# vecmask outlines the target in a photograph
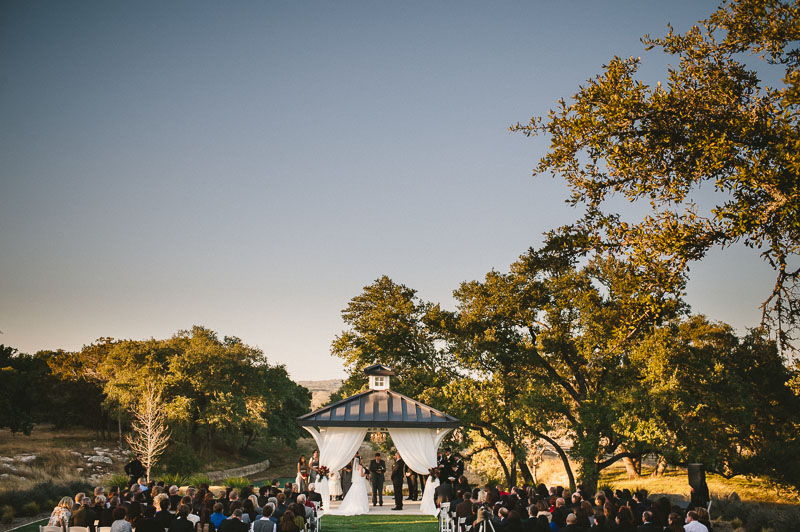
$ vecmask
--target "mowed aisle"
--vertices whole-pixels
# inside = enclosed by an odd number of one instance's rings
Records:
[[[370,500],[369,515],[423,515],[420,510],[420,501],[403,500],[403,510],[394,510],[390,509],[394,506],[394,500],[393,496],[384,496],[384,506],[372,506],[371,499]],[[331,507],[334,509],[338,508],[342,501],[331,501]]]

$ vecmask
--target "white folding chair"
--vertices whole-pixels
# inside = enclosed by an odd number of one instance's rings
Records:
[[[40,532],[63,532],[63,530],[61,526],[39,526],[39,528]]]
[[[68,528],[68,532],[90,532],[90,529],[87,527],[80,527],[72,526]]]
[[[97,527],[96,530],[98,532],[109,532],[111,531],[111,527]]]
[[[440,504],[439,519],[439,532],[452,532],[451,529],[452,528],[451,523],[452,521],[449,513],[450,507],[450,502],[443,502]]]

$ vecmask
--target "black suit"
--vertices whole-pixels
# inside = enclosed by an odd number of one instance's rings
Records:
[[[240,520],[236,518],[229,518],[224,520],[221,524],[219,528],[219,532],[249,532],[249,526],[244,523]]]
[[[352,460],[340,471],[340,478],[342,490],[342,498],[347,495],[352,483]]]
[[[94,511],[90,507],[83,505],[71,515],[69,523],[70,526],[83,527],[88,527],[91,532],[95,532],[95,527],[94,523],[98,518]]]
[[[417,473],[410,468],[411,467],[406,466],[406,475],[409,494],[409,500],[417,501],[418,497],[418,477]]]
[[[391,472],[391,478],[394,490],[395,508],[403,509],[403,487],[404,473],[406,468],[404,461],[400,458],[394,462]]]
[[[177,517],[172,520],[167,532],[194,532],[194,527],[193,523],[186,518]]]
[[[372,460],[369,465],[370,479],[372,490],[372,500],[374,506],[379,503],[382,507],[383,502],[382,495],[385,479],[386,463],[382,460]]]
[[[458,458],[453,462],[454,473],[454,477],[457,482],[464,473],[464,462],[462,458]]]

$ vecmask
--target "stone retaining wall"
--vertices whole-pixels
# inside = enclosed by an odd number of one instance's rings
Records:
[[[210,472],[206,473],[211,480],[214,481],[223,480],[230,477],[242,477],[252,475],[264,471],[269,468],[270,463],[269,459],[264,460],[264,461],[242,467],[225,470]]]

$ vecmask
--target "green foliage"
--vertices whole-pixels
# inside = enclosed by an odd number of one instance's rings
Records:
[[[332,354],[343,359],[349,376],[335,397],[348,396],[365,389],[367,380],[363,373],[365,367],[380,362],[390,366],[396,373],[394,389],[400,393],[418,398],[424,390],[444,385],[447,381],[447,367],[442,358],[443,354],[436,349],[434,337],[424,323],[425,316],[432,306],[418,299],[415,290],[394,282],[385,275],[365,287],[362,293],[354,297],[342,312],[342,317],[348,328],[335,338],[332,345]]]
[[[32,501],[22,506],[21,511],[21,515],[26,516],[37,516],[40,512],[40,507],[38,503],[34,501]]]
[[[167,474],[173,474],[181,477],[185,477],[202,469],[202,462],[191,446],[181,442],[174,442],[168,449],[161,461],[161,465]],[[164,478],[163,474],[160,478]]]
[[[233,488],[237,489],[241,489],[252,485],[252,481],[245,477],[229,477],[224,480],[223,483],[224,486]]]
[[[15,515],[14,508],[10,505],[3,505],[0,509],[0,521],[4,524],[9,524],[13,522]]]
[[[0,506],[8,506],[19,511],[19,513],[23,513],[23,508],[30,503],[35,503],[41,508],[51,508],[56,505],[52,501],[57,500],[66,495],[74,496],[75,493],[82,492],[90,493],[94,487],[82,481],[60,484],[55,484],[52,482],[41,482],[28,489],[22,489],[6,490],[0,491]]]
[[[34,423],[34,405],[36,405],[38,396],[36,382],[32,380],[36,376],[35,360],[31,357],[17,353],[16,349],[0,344],[0,427],[8,427],[12,433],[21,432],[29,435]]]
[[[159,480],[163,482],[165,486],[169,486],[173,485],[182,486],[189,484],[189,477],[182,475],[179,473],[167,473],[159,476]]]
[[[209,476],[204,474],[196,474],[187,478],[187,482],[188,484],[196,487],[203,484],[211,485],[211,480]]]
[[[115,473],[108,478],[106,482],[109,488],[111,487],[115,487],[119,488],[121,493],[128,485],[129,476],[121,473]]]
[[[670,29],[663,39],[642,38],[646,46],[663,50],[677,59],[666,73],[666,83],[649,86],[637,78],[641,59],[613,57],[599,75],[583,84],[569,102],[564,100],[546,117],[510,128],[528,135],[549,135],[552,144],[534,171],[564,178],[572,190],[571,203],[585,206],[585,215],[575,226],[587,232],[586,248],[626,254],[633,265],[646,269],[652,264],[664,264],[677,276],[686,272],[691,261],[702,259],[709,250],[741,242],[758,249],[777,274],[776,284],[764,304],[775,321],[780,341],[787,340],[790,328],[800,325],[798,253],[800,249],[800,115],[797,111],[800,100],[800,10],[795,2],[772,0],[725,1],[709,18],[681,35]],[[741,61],[745,54],[755,55],[784,72],[783,85],[766,87],[761,76]],[[619,196],[631,202],[649,203],[650,211],[642,218],[625,219],[617,213]],[[710,201],[707,189],[717,193]]]

